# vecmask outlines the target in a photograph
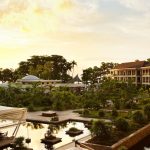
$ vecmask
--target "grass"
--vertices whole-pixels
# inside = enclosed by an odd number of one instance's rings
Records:
[[[97,110],[89,110],[89,113],[83,114],[85,113],[81,110],[78,110],[73,112],[78,113],[79,113],[81,117],[91,118],[106,119],[111,119],[109,120],[113,119],[114,119],[114,118],[111,113],[111,111],[107,111],[103,110],[105,114],[103,117],[100,117],[99,115],[99,111]],[[126,113],[128,112],[118,112],[118,116],[125,117],[123,118],[130,119],[131,117],[131,116],[130,112]]]

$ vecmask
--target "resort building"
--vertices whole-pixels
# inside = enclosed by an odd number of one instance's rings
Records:
[[[19,79],[18,78],[17,83],[22,85],[22,88],[32,87],[32,84],[36,83],[40,84],[38,86],[46,88],[49,88],[50,86],[54,88],[65,87],[67,87],[74,91],[79,92],[84,90],[85,86],[82,82],[78,76],[78,75],[67,83],[62,83],[62,80],[44,80],[37,77],[33,75],[28,75],[22,78],[23,79]]]
[[[150,85],[150,62],[144,61],[140,61],[138,60],[134,62],[130,62],[119,64],[114,68],[110,71],[111,75],[112,78],[119,81],[123,81],[126,82],[130,80],[131,81],[135,84],[138,85]]]
[[[23,79],[19,79],[18,78],[17,83],[27,84],[38,83],[43,86],[47,86],[54,85],[57,83],[61,83],[63,81],[61,80],[44,80],[37,77],[33,75],[28,75],[22,78]]]

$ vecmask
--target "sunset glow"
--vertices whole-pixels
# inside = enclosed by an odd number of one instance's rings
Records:
[[[91,0],[43,0],[1,0],[0,7],[0,50],[1,54],[0,57],[1,67],[10,67],[15,68],[20,61],[28,58],[33,55],[50,55],[55,54],[62,55],[69,60],[75,59],[78,63],[79,71],[88,66],[98,65],[103,61],[111,61],[116,62],[131,61],[137,59],[146,59],[150,52],[149,48],[150,30],[149,20],[150,18],[150,2],[143,0]]]

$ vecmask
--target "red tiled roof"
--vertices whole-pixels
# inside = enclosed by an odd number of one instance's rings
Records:
[[[130,68],[138,68],[150,66],[150,62],[144,61],[137,61],[133,62],[130,62],[119,64],[113,69],[117,69]]]

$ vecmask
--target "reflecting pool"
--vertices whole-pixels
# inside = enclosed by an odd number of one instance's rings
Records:
[[[87,128],[86,129],[83,123],[77,122],[67,122],[69,123],[65,123],[58,126],[51,126],[53,130],[53,135],[57,137],[62,138],[62,142],[59,143],[54,145],[54,149],[62,146],[71,142],[72,142],[73,139],[77,139],[76,140],[87,136],[91,133],[90,132]],[[44,138],[44,134],[47,132],[49,125],[47,124],[28,123],[27,123],[25,124],[20,126],[17,136],[17,137],[22,136],[26,139],[27,138],[31,138],[31,142],[28,146],[28,144],[25,144],[29,147],[34,149],[35,150],[44,150],[46,149],[44,144],[41,143],[41,139]],[[79,135],[74,138],[71,137],[65,133],[70,127],[75,127],[81,130],[83,130],[83,134]],[[10,127],[2,130],[4,132],[8,131],[8,135],[11,136],[14,130],[14,127]]]

